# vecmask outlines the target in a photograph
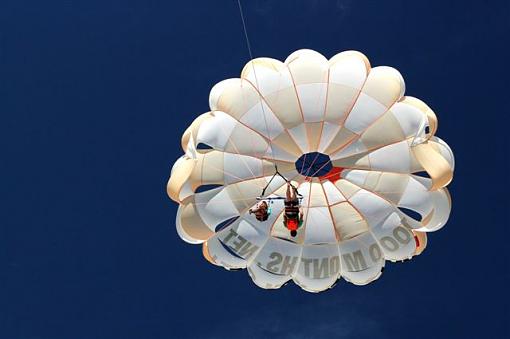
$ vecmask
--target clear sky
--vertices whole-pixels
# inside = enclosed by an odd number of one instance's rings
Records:
[[[203,260],[200,247],[184,243],[175,232],[176,205],[167,198],[165,188],[171,166],[181,154],[180,135],[196,116],[208,110],[208,92],[217,81],[238,75],[249,58],[236,1],[137,1],[115,0],[59,1],[4,0],[0,2],[0,164],[2,201],[0,231],[0,339],[176,338],[329,338],[510,338],[509,283],[508,152],[508,79],[510,2],[506,1],[243,1],[254,56],[266,56],[283,59],[296,49],[313,48],[327,57],[351,48],[365,53],[373,65],[390,65],[402,71],[408,94],[425,100],[437,113],[439,121],[438,135],[449,143],[456,155],[456,173],[450,188],[454,205],[449,223],[441,230],[430,235],[426,252],[409,263],[388,264],[381,279],[363,288],[340,281],[335,288],[315,296],[291,284],[275,292],[256,288],[245,271],[228,272]]]

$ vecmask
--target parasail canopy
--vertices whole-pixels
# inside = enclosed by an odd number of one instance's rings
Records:
[[[300,50],[293,53],[283,62],[268,58],[257,58],[246,64],[239,78],[221,81],[212,88],[209,99],[210,111],[197,117],[184,133],[182,140],[183,155],[173,166],[167,188],[169,196],[179,204],[176,222],[178,235],[191,244],[202,244],[204,257],[212,263],[230,269],[246,268],[254,283],[263,288],[275,289],[292,280],[306,291],[317,292],[330,288],[341,277],[357,285],[367,284],[379,277],[386,260],[401,261],[420,254],[427,245],[426,233],[440,229],[448,219],[451,203],[446,186],[452,179],[454,164],[453,153],[445,142],[436,137],[437,117],[422,100],[406,96],[404,80],[395,68],[381,66],[372,68],[364,55],[355,51],[342,52],[329,59],[312,50]],[[292,237],[283,222],[286,179],[290,180],[302,196],[303,224]],[[250,212],[264,188],[272,211],[266,221],[259,221]],[[275,176],[275,165],[282,176]]]

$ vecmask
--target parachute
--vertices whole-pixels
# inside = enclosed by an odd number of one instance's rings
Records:
[[[427,245],[426,233],[438,230],[448,221],[452,201],[445,186],[453,179],[454,155],[447,144],[436,136],[437,117],[422,100],[404,95],[405,85],[401,74],[394,68],[381,66],[372,68],[367,58],[358,51],[344,51],[329,59],[312,50],[297,50],[283,62],[269,58],[256,58],[247,63],[239,78],[223,80],[212,88],[209,99],[210,111],[197,117],[184,133],[182,140],[184,155],[174,163],[167,187],[168,196],[179,204],[176,220],[177,233],[185,242],[201,245],[204,257],[211,263],[229,269],[246,269],[255,284],[266,289],[277,289],[291,280],[308,292],[319,292],[332,287],[340,277],[357,285],[367,284],[380,276],[386,261],[402,261],[420,254]],[[304,222],[293,238],[283,224],[286,179],[299,190]],[[266,221],[259,221],[249,212],[262,198],[271,205],[271,213]],[[281,175],[274,176],[276,167]]]

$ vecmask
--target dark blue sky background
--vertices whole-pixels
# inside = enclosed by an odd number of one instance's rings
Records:
[[[274,336],[280,338],[509,338],[509,289],[508,146],[508,78],[510,6],[507,1],[243,1],[254,55],[283,59],[295,49],[312,48],[329,57],[348,48],[365,52],[373,65],[390,65],[400,70],[406,80],[407,94],[424,99],[439,116],[439,136],[448,142],[456,155],[456,174],[450,187],[453,199],[452,215],[446,227],[430,236],[426,253],[405,264],[388,264],[381,280],[361,288],[342,281],[333,289],[314,296],[291,284],[275,292],[256,288],[245,271],[230,273],[203,260],[200,247],[184,243],[175,232],[176,205],[166,197],[165,186],[172,163],[181,155],[180,136],[195,116],[208,110],[208,93],[213,84],[225,78],[237,77],[248,57],[236,1],[43,1],[0,1],[0,147],[1,151],[0,296],[0,339],[170,338],[253,338]]]

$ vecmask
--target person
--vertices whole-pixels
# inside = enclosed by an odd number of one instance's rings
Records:
[[[292,237],[296,237],[298,228],[302,226],[303,220],[303,213],[301,210],[299,200],[296,194],[296,188],[291,185],[290,182],[287,182],[287,187],[285,203],[284,218],[283,222],[285,227],[289,230]]]
[[[257,220],[262,222],[267,220],[269,215],[269,207],[266,201],[262,201],[253,208],[249,210],[249,214],[254,214]]]

